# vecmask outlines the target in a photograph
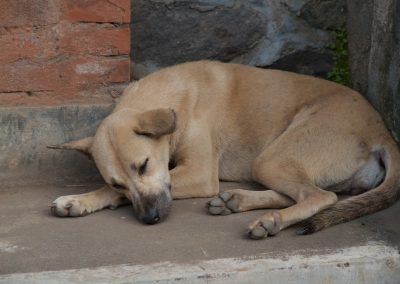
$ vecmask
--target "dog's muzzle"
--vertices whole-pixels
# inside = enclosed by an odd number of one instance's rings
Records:
[[[147,224],[152,225],[160,221],[160,218],[159,213],[157,208],[150,208],[142,218],[142,222]]]
[[[168,191],[162,191],[161,193],[143,196],[140,199],[142,200],[138,201],[142,204],[134,204],[134,209],[136,213],[138,219],[142,222],[146,224],[153,225],[166,218],[169,214],[172,203],[172,198],[170,193],[168,189]]]

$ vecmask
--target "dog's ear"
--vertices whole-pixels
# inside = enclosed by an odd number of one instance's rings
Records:
[[[174,132],[176,127],[176,114],[174,110],[170,109],[154,109],[156,110],[151,110],[143,113],[139,115],[138,122],[134,129],[135,133],[142,135],[146,135],[152,137],[159,137],[163,135],[170,134]]]
[[[88,137],[82,139],[58,145],[48,145],[47,148],[56,149],[72,150],[76,150],[84,154],[90,158],[91,158],[91,154],[90,150],[91,144],[92,146],[93,137]]]

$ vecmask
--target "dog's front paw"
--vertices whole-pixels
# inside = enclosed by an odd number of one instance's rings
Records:
[[[257,240],[266,238],[267,236],[271,236],[275,235],[280,232],[282,223],[281,215],[278,211],[274,211],[266,214],[252,223],[251,223],[247,232],[249,238]]]
[[[240,205],[240,195],[236,194],[234,190],[229,190],[231,191],[226,191],[222,193],[217,197],[209,201],[206,206],[208,208],[208,212],[212,215],[227,215],[233,213],[242,212]]]
[[[63,217],[73,217],[84,216],[92,212],[91,211],[86,205],[85,207],[85,201],[80,198],[77,196],[72,195],[68,196],[63,196],[59,197],[54,201],[50,207],[51,211],[52,214],[56,216]]]

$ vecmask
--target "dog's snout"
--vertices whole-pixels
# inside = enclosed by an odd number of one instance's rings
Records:
[[[172,198],[171,194],[166,187],[163,190],[156,194],[147,194],[145,195],[138,192],[138,198],[132,202],[135,213],[137,219],[146,224],[152,225],[160,222],[166,218],[169,214],[172,202]]]
[[[145,216],[142,219],[143,222],[150,225],[156,224],[160,219],[158,210],[156,208],[153,208],[149,209]]]

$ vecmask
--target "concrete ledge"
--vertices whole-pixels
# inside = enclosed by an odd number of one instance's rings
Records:
[[[371,244],[366,246],[352,247],[323,254],[312,254],[312,252],[302,251],[272,258],[267,255],[260,255],[253,259],[233,258],[218,259],[198,262],[194,264],[180,264],[167,262],[145,265],[125,265],[106,266],[89,269],[78,269],[59,271],[51,271],[32,273],[20,273],[0,276],[0,283],[36,283],[40,284],[49,283],[139,283],[253,283],[306,283],[310,284],[333,283],[400,283],[400,257],[398,249],[381,244]]]
[[[97,181],[101,178],[92,162],[82,155],[69,151],[58,151],[45,148],[50,144],[56,144],[84,137],[94,133],[99,123],[112,109],[112,104],[93,104],[89,105],[74,105],[39,107],[2,107],[0,113],[0,179],[5,186],[29,184],[70,183],[83,183]]]
[[[247,225],[264,214],[266,210],[258,210],[224,216],[209,216],[203,206],[208,199],[175,200],[171,213],[167,220],[155,226],[146,226],[136,221],[131,205],[114,210],[105,210],[80,218],[58,218],[50,215],[47,205],[60,195],[77,194],[93,190],[97,186],[83,187],[59,187],[42,185],[38,187],[17,187],[0,189],[0,283],[144,283],[153,281],[163,283],[339,283],[400,283],[400,261],[399,257],[400,231],[397,220],[400,213],[400,203],[384,211],[324,230],[313,235],[299,236],[295,234],[296,227],[282,231],[277,236],[258,241],[249,240],[245,235]],[[256,189],[252,184],[220,183],[221,190],[236,188]]]

